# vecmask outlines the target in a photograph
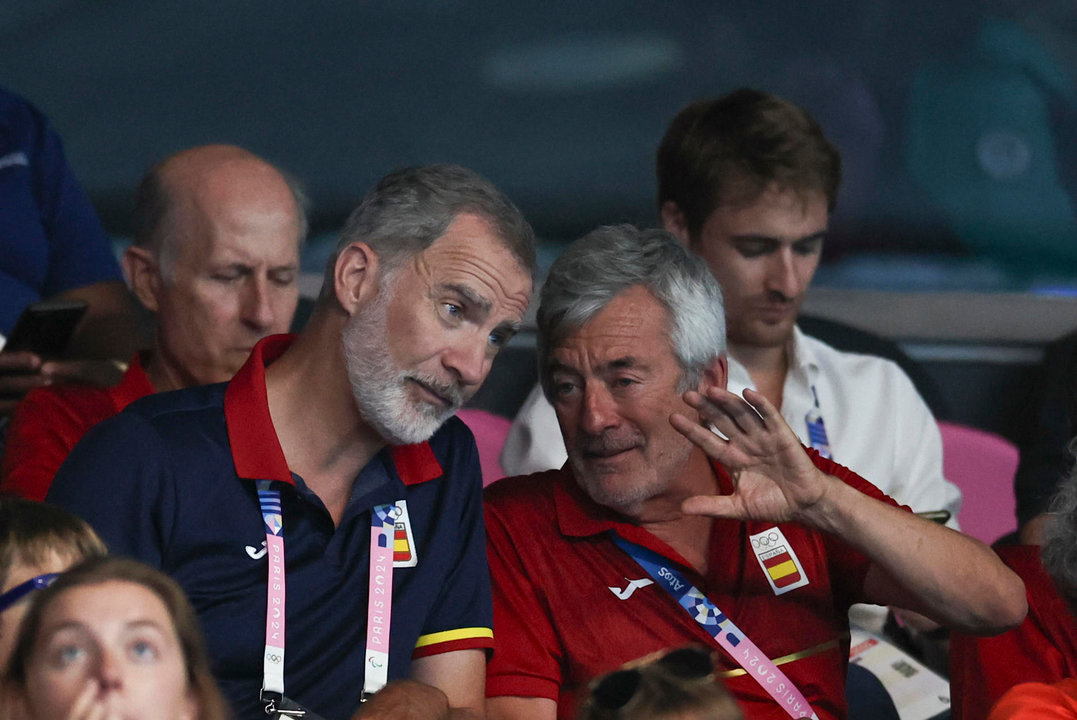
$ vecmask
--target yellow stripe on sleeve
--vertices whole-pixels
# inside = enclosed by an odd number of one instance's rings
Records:
[[[420,648],[431,645],[459,640],[475,638],[493,638],[493,633],[491,628],[479,627],[470,627],[468,628],[462,628],[423,635],[419,637],[415,647]]]

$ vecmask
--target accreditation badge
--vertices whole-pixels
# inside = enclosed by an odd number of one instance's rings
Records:
[[[402,499],[397,501],[390,515],[393,519],[394,525],[393,550],[393,567],[396,568],[417,566],[417,550],[407,508],[406,501]]]
[[[780,595],[808,584],[809,580],[795,552],[779,528],[775,526],[767,530],[750,536],[753,551],[762,570],[775,594]]]

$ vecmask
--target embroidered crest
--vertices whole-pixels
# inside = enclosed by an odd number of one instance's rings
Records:
[[[750,537],[751,544],[760,566],[775,594],[780,595],[808,584],[809,580],[795,552],[778,527],[773,527]]]

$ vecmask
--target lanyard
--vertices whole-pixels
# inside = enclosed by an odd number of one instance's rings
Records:
[[[827,434],[815,386],[812,384],[811,388],[814,404],[806,414],[805,418],[810,446],[818,451],[822,457],[830,459],[831,455]]]
[[[613,541],[631,557],[687,611],[689,615],[707,631],[721,648],[725,650],[792,718],[817,718],[804,696],[779,668],[711,601],[677,570],[671,567],[660,555],[611,533]]]
[[[393,579],[395,520],[402,512],[396,504],[383,504],[375,507],[372,513],[370,545],[370,576],[368,588],[368,608],[363,699],[384,687],[387,682]]]
[[[372,510],[365,665],[362,701],[387,684],[392,596],[393,557],[395,521],[403,512],[401,502],[379,505]],[[276,694],[284,701],[285,609],[286,596],[284,546],[280,492],[272,487],[270,481],[259,480],[257,484],[258,499],[266,531],[266,545],[268,562],[266,632],[263,666],[262,699],[267,703],[267,714],[273,714],[279,701],[265,698],[266,693]]]
[[[259,480],[257,486],[259,503],[266,530],[266,544],[268,561],[266,631],[263,665],[263,682],[262,693],[274,693],[284,696],[285,609],[286,592],[285,585],[284,544],[280,495],[279,491],[272,488],[269,481]]]

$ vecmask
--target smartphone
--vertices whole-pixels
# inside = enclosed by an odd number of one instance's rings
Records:
[[[57,357],[63,354],[76,327],[87,310],[88,304],[81,300],[48,300],[31,304],[21,314],[3,347],[3,351],[30,351],[44,357]]]

